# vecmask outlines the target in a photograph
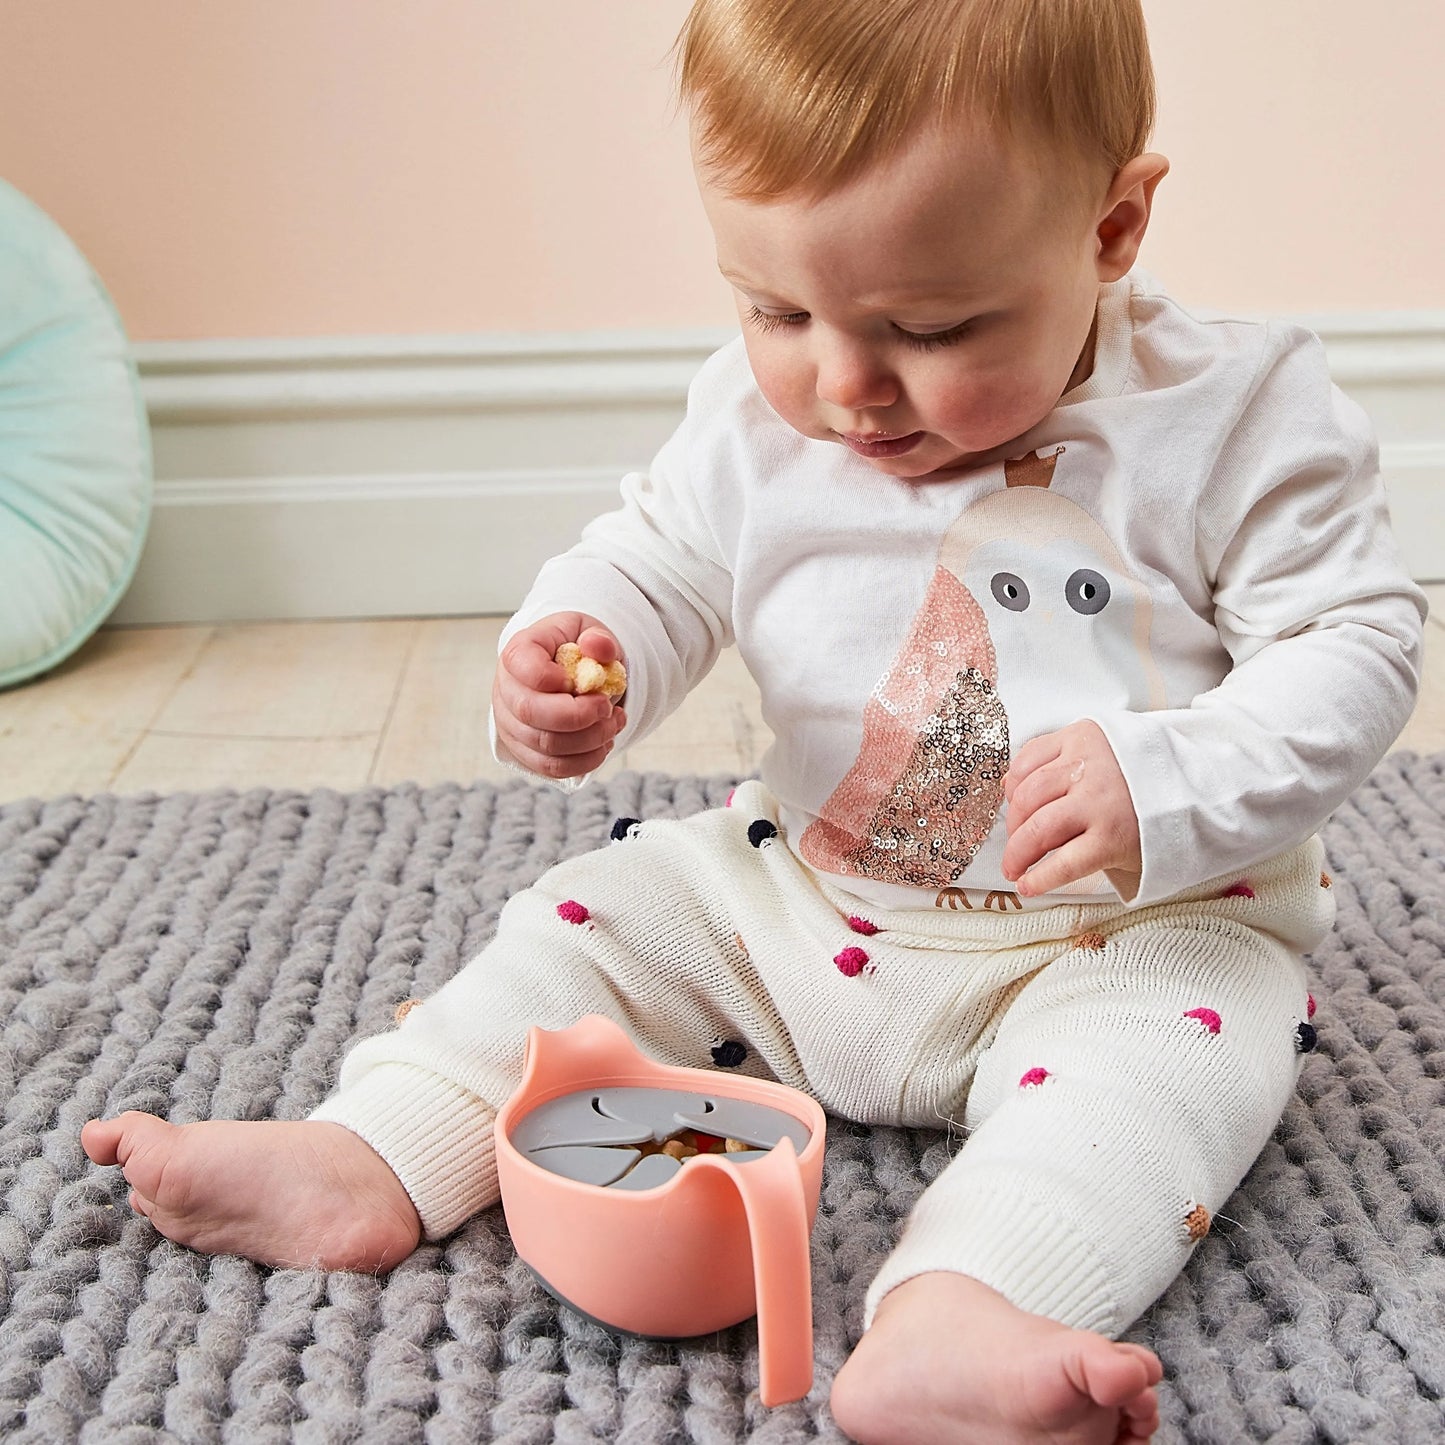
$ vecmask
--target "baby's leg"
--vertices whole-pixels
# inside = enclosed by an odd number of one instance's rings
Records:
[[[1145,1439],[1155,1417],[1152,1389],[1160,1368],[1148,1351],[1112,1342],[1182,1270],[1193,1246],[1267,1141],[1294,1087],[1298,1063],[1296,1032],[1308,1013],[1304,972],[1297,957],[1268,935],[1242,925],[1239,917],[1258,901],[1266,928],[1271,900],[1262,889],[1257,899],[1229,898],[1220,908],[1166,905],[1127,916],[1104,937],[1086,938],[1031,980],[1013,1001],[975,1075],[963,1121],[969,1136],[956,1158],[923,1197],[869,1294],[870,1328],[837,1381],[833,1400],[841,1425],[865,1445],[921,1438],[1000,1442]],[[946,1339],[957,1367],[950,1372],[927,1365]],[[927,1421],[969,1421],[950,1436]]]
[[[315,1121],[209,1121],[180,1127],[132,1110],[110,1120],[93,1120],[82,1129],[82,1144],[94,1163],[121,1166],[131,1187],[130,1204],[167,1237],[203,1252],[240,1254],[272,1266],[373,1271],[388,1269],[415,1249],[421,1232],[417,1214],[395,1173],[361,1138],[338,1124]]]
[[[801,1065],[738,937],[739,900],[764,874],[759,848],[748,837],[749,816],[718,811],[679,822],[644,822],[621,841],[562,863],[506,905],[494,941],[436,994],[409,1010],[400,1028],[358,1044],[342,1066],[339,1090],[305,1122],[195,1123],[178,1128],[138,1113],[87,1125],[82,1139],[93,1161],[123,1166],[134,1203],[166,1235],[198,1249],[241,1253],[268,1263],[375,1269],[392,1265],[424,1237],[438,1239],[499,1198],[491,1130],[496,1111],[520,1083],[526,1036],[533,1025],[560,1030],[592,1012],[621,1022],[652,1057],[682,1066],[713,1067],[715,1043],[733,1045],[719,1056],[747,1071],[803,1084]]]

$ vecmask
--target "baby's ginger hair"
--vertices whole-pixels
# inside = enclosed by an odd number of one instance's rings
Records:
[[[692,115],[699,161],[728,192],[744,200],[827,195],[891,154],[928,123],[964,117],[1053,151],[1058,158],[1109,175],[1145,149],[1153,123],[1156,96],[1140,0],[696,0],[676,44],[679,96]]]

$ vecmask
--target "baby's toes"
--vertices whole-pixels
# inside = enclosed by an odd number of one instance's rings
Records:
[[[98,1165],[108,1166],[118,1163],[117,1152],[123,1128],[120,1118],[108,1119],[94,1119],[83,1125],[80,1136],[83,1148],[90,1159]]]
[[[140,1203],[133,1206],[145,1214],[151,1210],[140,1207],[163,1199],[166,1191],[168,1167],[181,1137],[181,1129],[155,1116],[135,1111],[127,1111],[112,1120],[102,1122],[104,1127],[93,1136],[97,1146],[109,1154],[108,1158],[91,1157],[98,1162],[118,1164]],[[89,1141],[82,1135],[89,1153]]]
[[[1112,1408],[1124,1408],[1132,1418],[1135,1409],[1147,1409],[1146,1401],[1152,1398],[1151,1387],[1161,1377],[1162,1371],[1156,1356],[1138,1346],[1117,1344],[1103,1337],[1086,1334],[1079,1340],[1077,1354],[1066,1370],[1074,1385],[1097,1404]]]
[[[1163,1367],[1157,1355],[1146,1347],[1130,1342],[1118,1342],[1116,1348],[1125,1353],[1131,1354],[1141,1361],[1145,1368],[1147,1384],[1157,1384],[1163,1375]]]
[[[128,1193],[127,1200],[129,1207],[136,1213],[150,1219],[154,1216],[156,1206],[154,1202],[141,1194],[133,1187]]]
[[[1116,1438],[1116,1445],[1143,1445],[1152,1440],[1159,1427],[1159,1416],[1157,1406],[1147,1419],[1136,1419],[1127,1415],[1121,1424],[1119,1433]]]
[[[1159,1428],[1160,1420],[1159,1405],[1156,1390],[1151,1386],[1123,1404],[1119,1438],[1125,1445],[1129,1442],[1149,1440]]]

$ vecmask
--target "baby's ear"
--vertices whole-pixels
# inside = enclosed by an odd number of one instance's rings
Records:
[[[1126,274],[1135,262],[1150,220],[1154,191],[1169,170],[1169,163],[1164,156],[1154,153],[1145,153],[1129,161],[1116,173],[1096,226],[1097,245],[1096,266],[1100,282],[1113,282]]]

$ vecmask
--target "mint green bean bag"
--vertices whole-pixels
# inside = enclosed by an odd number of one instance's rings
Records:
[[[134,364],[122,324],[102,284],[72,242],[48,216],[14,188],[0,180],[0,689],[26,680],[54,667],[82,644],[114,608],[135,572],[149,519],[152,494],[150,437]]]

